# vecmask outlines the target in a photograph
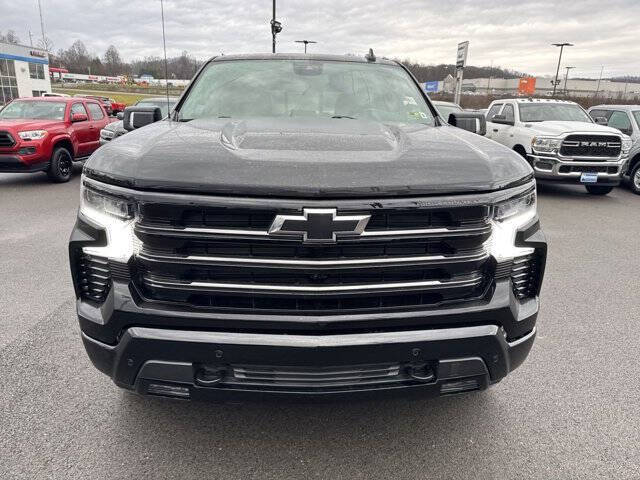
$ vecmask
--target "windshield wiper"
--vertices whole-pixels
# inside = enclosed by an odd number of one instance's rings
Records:
[[[336,115],[331,117],[331,118],[336,119],[353,119],[355,120],[357,118],[353,117],[344,115]]]

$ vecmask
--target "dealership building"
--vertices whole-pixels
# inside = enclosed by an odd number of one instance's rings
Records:
[[[48,56],[46,51],[32,47],[8,43],[0,42],[0,105],[4,105],[14,98],[40,96],[46,92],[51,92],[51,86],[48,65]]]

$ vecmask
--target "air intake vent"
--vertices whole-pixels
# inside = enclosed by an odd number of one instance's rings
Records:
[[[535,254],[525,256],[516,258],[513,261],[511,272],[511,278],[513,286],[513,290],[515,295],[518,299],[522,299],[532,297],[537,294],[539,284],[540,264],[538,256]]]
[[[0,147],[11,147],[15,145],[15,141],[11,135],[8,132],[4,131],[0,131]]]
[[[106,299],[111,283],[111,273],[108,260],[103,258],[84,254],[81,254],[78,260],[77,279],[81,296],[86,299],[101,303]]]

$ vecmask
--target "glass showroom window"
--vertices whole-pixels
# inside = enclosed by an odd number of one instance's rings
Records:
[[[44,67],[42,64],[36,63],[29,63],[29,66],[30,78],[35,79],[44,79]]]
[[[13,99],[18,97],[18,91],[15,70],[15,65],[13,60],[0,59],[0,105],[6,104]]]

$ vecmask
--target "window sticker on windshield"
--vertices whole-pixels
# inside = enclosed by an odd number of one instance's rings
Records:
[[[417,105],[417,103],[414,98],[409,96],[405,96],[404,99],[403,103],[405,106],[408,105]]]
[[[419,111],[414,111],[412,112],[408,112],[408,116],[410,116],[410,117],[418,120],[427,119],[429,118],[427,114],[423,112]]]

